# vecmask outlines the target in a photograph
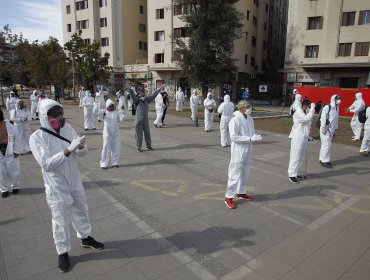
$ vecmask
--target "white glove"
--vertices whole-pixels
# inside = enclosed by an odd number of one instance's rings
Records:
[[[78,138],[73,139],[69,147],[67,148],[70,153],[74,152],[78,147],[80,144],[80,137],[76,137]]]
[[[326,135],[327,131],[326,127],[321,127],[321,133],[324,135]]]
[[[257,142],[262,140],[262,136],[260,135],[254,134],[253,136],[252,134],[251,141],[252,142]]]

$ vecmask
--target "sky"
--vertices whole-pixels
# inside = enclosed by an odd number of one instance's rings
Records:
[[[60,44],[63,44],[62,18],[61,13],[61,0],[0,0],[0,25],[1,31],[6,24],[8,23],[13,34],[18,34],[22,33],[23,37],[29,41],[39,40],[39,42],[47,41],[50,36],[57,38]]]

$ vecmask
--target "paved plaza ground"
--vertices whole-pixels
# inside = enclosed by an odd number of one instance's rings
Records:
[[[85,188],[94,238],[105,243],[106,249],[101,252],[83,248],[72,229],[71,271],[65,274],[60,273],[51,231],[50,211],[46,203],[43,182],[39,168],[32,155],[21,156],[21,177],[22,189],[19,194],[0,200],[0,279],[18,280],[23,279],[76,279],[181,280],[185,279],[310,280],[368,280],[370,273],[370,159],[358,156],[358,148],[334,143],[332,154],[333,169],[324,169],[318,162],[320,141],[310,142],[307,165],[308,179],[293,185],[287,178],[290,142],[286,135],[258,130],[263,135],[263,142],[254,145],[254,157],[247,191],[256,197],[253,202],[239,202],[235,210],[228,209],[223,202],[226,185],[230,150],[220,146],[218,124],[214,124],[212,133],[205,133],[202,122],[199,127],[194,127],[188,118],[168,115],[165,122],[167,126],[160,129],[153,127],[154,113],[150,112],[151,133],[154,151],[136,152],[132,115],[121,126],[122,147],[120,168],[103,171],[99,166],[102,143],[102,123],[97,123],[97,131],[84,132],[82,110],[75,105],[66,105],[65,116],[79,134],[86,134],[89,154],[78,160]],[[38,121],[31,121],[31,130],[39,128]]]

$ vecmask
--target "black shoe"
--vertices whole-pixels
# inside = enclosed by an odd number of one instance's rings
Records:
[[[155,124],[155,127],[158,128],[158,125]]]
[[[113,165],[112,168],[119,168],[119,166],[117,165]]]
[[[5,191],[7,192],[2,192],[1,194],[2,198],[4,198],[8,197],[9,193],[9,191]]]
[[[81,239],[81,246],[87,248],[92,248],[98,250],[103,250],[104,248],[104,244],[95,240],[93,237],[89,236],[87,238]]]
[[[12,194],[18,194],[19,190],[20,189],[13,189],[12,192]]]
[[[98,120],[98,122],[101,122],[101,120]]]
[[[324,162],[326,163],[322,162],[321,163],[321,164],[323,167],[331,169],[332,168],[332,164],[329,162]]]
[[[306,176],[302,176],[298,175],[297,178],[298,179],[302,180],[306,179]]]
[[[91,129],[94,130],[96,130],[96,128]]]
[[[85,131],[88,131],[90,129],[85,128]]]
[[[142,150],[141,149],[137,149],[137,152],[142,152]]]
[[[101,167],[101,169],[105,170],[109,169],[106,167]]]
[[[294,183],[299,183],[299,182],[296,177],[289,177],[289,180]]]
[[[147,147],[146,150],[151,151],[155,150],[151,147]]]
[[[68,272],[70,268],[70,265],[69,256],[67,252],[61,255],[59,255],[59,266],[58,264],[59,270],[63,273]]]

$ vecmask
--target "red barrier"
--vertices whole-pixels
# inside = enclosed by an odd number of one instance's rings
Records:
[[[303,98],[307,97],[311,101],[315,103],[321,100],[325,104],[330,104],[331,95],[338,94],[342,97],[342,101],[340,106],[340,110],[339,112],[340,116],[345,116],[352,117],[354,113],[345,113],[345,108],[349,107],[353,103],[355,99],[355,92],[362,92],[363,98],[365,102],[366,106],[370,106],[370,88],[359,88],[358,90],[350,89],[344,89],[332,87],[293,87],[298,90],[302,97]]]

